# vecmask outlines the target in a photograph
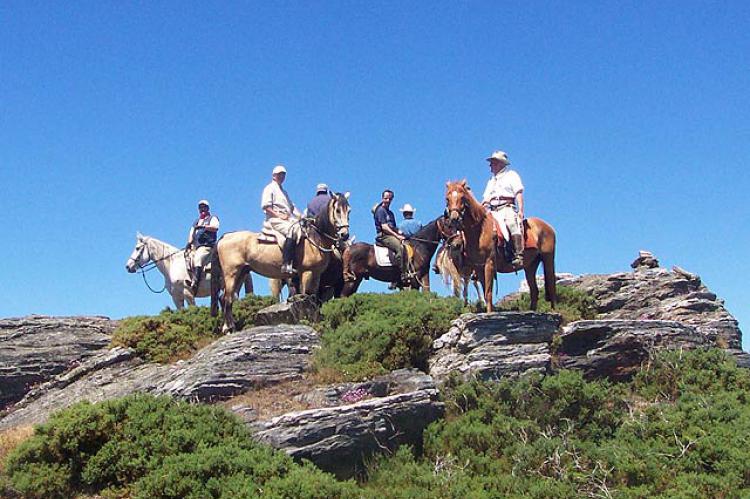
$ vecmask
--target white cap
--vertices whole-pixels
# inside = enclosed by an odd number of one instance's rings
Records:
[[[328,188],[327,184],[323,183],[318,183],[316,189],[316,193],[325,192],[329,191],[328,190]]]
[[[402,208],[399,209],[400,212],[409,212],[413,213],[416,212],[416,209],[412,207],[413,206],[408,203],[405,203]]]
[[[497,150],[499,151],[494,151],[490,157],[486,158],[487,161],[490,161],[494,159],[506,165],[510,164],[507,153],[503,151]]]
[[[275,166],[272,171],[272,174],[286,173],[287,172],[286,168],[282,165],[278,164],[280,165]]]
[[[202,205],[206,205],[206,206],[210,207],[210,204],[208,200],[203,199],[198,202],[198,206]]]

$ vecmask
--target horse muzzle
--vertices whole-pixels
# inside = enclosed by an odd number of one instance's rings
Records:
[[[130,273],[136,273],[136,267],[134,262],[132,263],[129,261],[128,261],[125,266],[127,272]]]

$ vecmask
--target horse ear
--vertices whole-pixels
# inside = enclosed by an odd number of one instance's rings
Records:
[[[138,231],[136,233],[136,237],[139,241],[143,239],[143,235]]]
[[[467,181],[468,180],[464,179],[460,182],[460,184],[462,187],[466,187],[467,185]]]
[[[449,188],[451,184],[451,182],[450,181],[446,181],[446,188]]]
[[[348,200],[350,196],[350,192],[348,191],[347,190],[344,194],[344,198]]]

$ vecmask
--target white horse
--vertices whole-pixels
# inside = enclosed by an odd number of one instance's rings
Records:
[[[177,309],[183,309],[185,301],[194,306],[196,297],[209,297],[211,293],[210,272],[210,266],[207,270],[199,286],[197,294],[194,296],[189,285],[190,279],[186,264],[184,250],[176,247],[152,237],[136,233],[136,246],[126,262],[126,270],[130,273],[134,273],[152,262],[164,277],[164,287],[170,294]],[[245,294],[252,294],[253,290],[252,278],[249,274],[245,281]]]

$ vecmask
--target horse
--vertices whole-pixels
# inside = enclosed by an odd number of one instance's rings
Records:
[[[472,283],[479,299],[481,300],[482,294],[479,289],[479,286],[475,271],[470,267],[464,265],[463,248],[463,242],[460,231],[455,230],[451,233],[449,228],[446,223],[441,229],[445,234],[446,239],[443,245],[438,251],[434,267],[436,273],[440,274],[446,286],[451,286],[455,298],[462,297],[465,305],[468,305],[468,297],[469,283]]]
[[[380,281],[398,283],[399,287],[421,288],[425,291],[430,292],[430,283],[429,278],[430,262],[443,236],[438,225],[438,218],[426,225],[409,239],[407,244],[411,246],[414,252],[413,261],[415,277],[407,282],[401,282],[401,272],[398,266],[394,265],[386,267],[379,266],[376,261],[374,245],[366,243],[356,243],[345,249],[343,256],[345,280],[341,295],[345,297],[355,293],[363,280],[372,277]]]
[[[458,182],[446,182],[446,207],[451,224],[461,231],[465,254],[464,265],[469,268],[463,272],[474,271],[483,289],[487,313],[493,310],[492,300],[493,281],[496,272],[503,273],[511,273],[519,270],[497,253],[497,236],[495,231],[493,218],[473,196],[465,180]],[[555,272],[554,267],[556,240],[556,235],[553,227],[541,219],[533,217],[524,221],[526,241],[536,241],[536,247],[527,245],[524,250],[523,257],[525,277],[530,289],[530,305],[532,310],[537,310],[539,290],[536,281],[536,272],[541,262],[544,270],[545,296],[554,309],[557,301]]]
[[[187,268],[184,250],[176,247],[152,237],[136,233],[136,246],[126,262],[126,270],[130,273],[134,273],[139,269],[143,270],[150,262],[163,274],[165,280],[164,289],[169,292],[177,309],[182,309],[186,300],[190,306],[194,306],[196,297],[210,297],[210,269],[201,281],[196,295],[193,295],[189,284],[190,278]],[[253,290],[252,278],[248,275],[244,281],[246,294],[252,294]]]
[[[278,243],[262,243],[260,233],[242,231],[225,234],[218,242],[212,261],[213,268],[218,270],[217,276],[222,277],[212,281],[211,294],[211,313],[213,317],[218,314],[219,292],[223,286],[224,292],[221,302],[224,314],[223,331],[234,330],[235,325],[232,312],[235,289],[247,273],[254,272],[273,279],[282,279],[287,277],[281,273],[282,253]],[[348,194],[337,193],[332,195],[325,209],[320,212],[315,219],[302,225],[302,231],[305,237],[301,238],[296,248],[295,265],[300,275],[300,293],[313,295],[317,293],[320,277],[327,266],[334,246],[349,238],[349,211]]]

